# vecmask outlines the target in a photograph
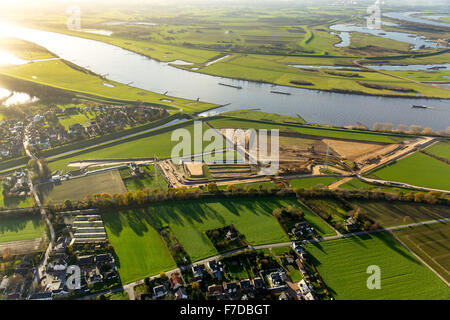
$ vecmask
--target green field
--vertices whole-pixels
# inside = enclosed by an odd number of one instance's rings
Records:
[[[0,218],[0,242],[4,242],[33,239],[41,237],[44,235],[46,227],[40,216],[35,216],[31,217],[5,218]]]
[[[95,147],[95,151],[89,149],[72,156],[68,155],[61,159],[52,159],[49,165],[52,170],[73,170],[67,166],[69,162],[86,159],[112,159],[135,158],[150,158],[156,156],[159,158],[171,158],[172,147],[178,144],[178,141],[171,141],[172,131],[168,131],[163,133],[152,135],[145,134],[144,137],[137,136],[132,139],[128,139],[124,142],[119,141],[112,144],[112,146],[102,147]],[[193,125],[190,125],[183,128],[187,130],[193,135]],[[209,144],[206,142],[205,146]],[[204,124],[203,128],[206,128]]]
[[[58,185],[42,185],[40,190],[43,195],[44,203],[51,202],[63,202],[68,199],[74,201],[81,200],[87,195],[99,193],[108,193],[112,195],[116,193],[118,194],[125,193],[126,189],[117,170],[109,170],[109,171],[93,174],[78,178],[73,178],[69,180],[63,181]]]
[[[426,149],[426,152],[439,157],[445,158],[450,160],[450,142],[448,141],[442,141],[444,142],[439,142],[433,145]]]
[[[352,201],[352,204],[356,205],[361,208],[360,212],[365,214],[372,219],[384,227],[389,227],[393,226],[413,223],[421,221],[425,221],[437,219],[448,218],[450,217],[450,207],[446,206],[433,205],[390,201],[391,202],[375,201]]]
[[[217,251],[206,235],[206,231],[233,224],[239,232],[245,235],[247,241],[252,245],[256,245],[290,241],[272,214],[273,209],[296,203],[295,199],[261,198],[257,200],[239,199],[205,200],[192,200],[158,203],[143,209],[133,209],[107,213],[104,218],[109,238],[115,249],[119,259],[121,278],[126,283],[173,268],[174,264],[157,233],[155,229],[164,226],[168,225],[193,261],[197,261],[207,257],[215,255]]]
[[[159,104],[173,109],[180,108],[189,113],[203,111],[210,108],[215,107],[215,105],[178,98],[170,97],[136,88],[112,81],[102,79],[101,77],[90,73],[66,63],[62,60],[50,60],[37,62],[6,68],[0,68],[0,74],[4,74],[12,77],[37,83],[57,88],[71,91],[84,97],[90,97],[95,96],[98,98],[110,99],[124,101],[140,101]],[[169,99],[173,102],[167,103],[162,101],[161,99]],[[104,85],[106,83],[114,87]]]
[[[295,203],[295,199],[262,198],[257,201],[252,201],[248,199],[199,200],[194,200],[171,203],[165,203],[153,205],[145,210],[140,210],[141,216],[152,215],[161,226],[169,225],[193,261],[212,256],[218,252],[206,235],[206,231],[233,224],[241,234],[245,235],[247,241],[252,245],[256,245],[288,241],[288,237],[283,231],[272,214],[273,209]]]
[[[415,153],[375,172],[373,174],[381,179],[399,182],[402,182],[413,185],[437,189],[450,190],[450,165],[426,155],[422,153]]]
[[[141,217],[131,210],[130,211],[112,212],[105,213],[103,217],[109,240],[113,246],[117,256],[116,263],[122,283],[125,284],[150,276],[156,275],[163,271],[174,269],[176,265],[159,234],[149,223],[146,217]]]
[[[309,244],[305,247],[325,283],[335,299],[364,300],[378,300],[397,299],[401,300],[432,299],[450,299],[450,292],[448,287],[425,266],[421,263],[388,233],[379,233],[375,234],[359,236],[336,240],[326,241],[314,244]],[[372,265],[379,266],[381,273],[381,289],[368,290],[367,285],[367,280],[370,275],[366,273],[367,268]]]
[[[444,278],[448,281],[450,281],[450,259],[449,252],[450,248],[448,244],[450,236],[450,223],[440,223],[395,231],[395,235],[411,249]]]
[[[391,187],[378,185],[374,185],[367,183],[363,182],[360,180],[356,178],[354,178],[348,182],[343,184],[339,186],[339,188],[351,190],[356,190],[354,189],[363,190],[379,190],[383,192],[391,193],[404,192],[404,193],[415,192],[410,189],[401,188],[395,187]]]
[[[21,59],[27,60],[31,60],[48,59],[56,57],[46,49],[35,44],[22,40],[14,38],[4,37],[0,37],[0,49],[6,50],[13,55]]]
[[[150,166],[141,167],[141,170],[143,170],[145,176],[142,178],[131,178],[123,179],[127,190],[130,192],[133,192],[138,190],[142,190],[147,188],[154,189],[159,188],[164,191],[168,189],[168,185],[164,178],[158,170],[157,174],[155,178],[155,172],[154,165],[148,165]],[[128,168],[124,170],[129,170]]]
[[[361,141],[368,141],[386,143],[396,143],[406,139],[400,135],[393,135],[364,132],[359,132],[355,130],[337,129],[324,128],[311,126],[281,123],[268,123],[257,121],[250,121],[245,119],[233,118],[224,118],[217,119],[208,122],[216,128],[229,128],[252,129],[258,130],[259,129],[278,129],[282,132],[293,132],[306,135],[317,136],[341,139],[349,139]]]
[[[295,205],[297,205],[302,209],[305,215],[304,217],[309,224],[316,230],[318,234],[322,237],[332,236],[336,234],[336,232],[326,223],[318,216],[301,203],[299,203]]]
[[[333,177],[312,177],[314,178],[295,179],[290,181],[290,184],[291,188],[305,188],[305,189],[313,187],[319,184],[327,186],[340,179]]]

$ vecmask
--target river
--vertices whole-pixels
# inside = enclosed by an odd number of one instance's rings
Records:
[[[48,49],[60,57],[99,74],[107,74],[108,79],[122,83],[131,83],[135,87],[160,93],[191,99],[197,99],[222,105],[230,104],[219,111],[261,108],[262,111],[296,116],[298,114],[309,122],[342,126],[362,123],[370,127],[376,122],[390,122],[394,124],[419,125],[441,131],[450,125],[450,101],[437,99],[409,99],[343,94],[251,82],[218,77],[183,70],[106,43],[57,33],[9,25],[0,23],[0,35],[18,38],[35,43]],[[411,104],[423,104],[433,108],[427,109],[411,109]],[[242,90],[220,85],[219,83],[241,86]],[[278,91],[290,93],[291,95],[275,94],[270,91]]]

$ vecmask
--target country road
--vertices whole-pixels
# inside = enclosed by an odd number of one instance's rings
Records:
[[[345,234],[339,234],[322,238],[310,240],[303,240],[304,244],[311,243],[315,243],[334,240],[351,237],[382,232],[389,232],[393,235],[392,231],[421,226],[440,223],[450,222],[450,218],[445,218],[443,219],[432,220],[414,223],[367,231],[361,231]],[[250,246],[234,250],[210,257],[182,267],[166,271],[165,273],[168,277],[173,273],[179,273],[192,267],[197,265],[204,264],[210,261],[229,256],[247,250],[253,250],[270,249],[279,247],[290,246],[292,245],[292,241],[286,242],[254,246]],[[79,298],[83,300],[88,299],[93,299],[103,294],[114,292],[118,292],[123,290],[128,292],[130,300],[135,300],[134,287],[138,285],[143,284],[145,279],[140,279],[129,284],[89,295]],[[400,240],[399,242],[409,251],[411,251],[418,260],[423,261],[406,246]],[[424,263],[433,273],[438,274],[435,270],[431,268],[428,264]],[[153,279],[159,277],[159,274],[148,278]],[[449,282],[445,281],[444,282],[449,286]],[[441,281],[443,278],[440,275]]]

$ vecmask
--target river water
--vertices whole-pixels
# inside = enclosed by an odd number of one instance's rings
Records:
[[[122,83],[131,83],[135,87],[151,91],[184,98],[201,100],[228,106],[214,112],[258,108],[262,111],[296,116],[298,114],[309,122],[342,126],[362,123],[370,127],[376,122],[390,122],[394,124],[416,124],[442,131],[450,125],[450,101],[437,99],[409,99],[342,94],[244,81],[212,76],[183,70],[112,45],[92,40],[50,32],[8,25],[0,23],[0,35],[13,37],[33,42],[48,49],[60,57],[99,74],[107,74],[108,79]],[[433,107],[429,109],[411,109],[412,104],[422,104]],[[241,86],[241,90],[221,85],[218,83]],[[270,91],[278,91],[290,93],[291,95],[276,94]]]

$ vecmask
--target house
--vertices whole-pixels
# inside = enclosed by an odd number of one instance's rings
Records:
[[[220,296],[222,295],[224,290],[222,285],[212,285],[208,287],[207,291],[207,295],[210,296]]]
[[[188,299],[188,296],[184,287],[179,287],[177,291],[175,293],[175,298],[178,300],[184,300]]]
[[[356,220],[352,217],[351,217],[347,219],[345,223],[345,228],[346,226],[347,231],[352,232],[360,230]]]
[[[280,295],[278,299],[279,300],[293,300],[293,298],[288,292],[284,291],[280,294]]]
[[[76,123],[69,126],[69,128],[68,133],[71,134],[76,134],[81,133],[84,129],[82,125],[78,123]]]
[[[2,295],[7,291],[8,287],[10,281],[8,277],[5,276],[2,280],[0,284],[0,294],[2,294]]]
[[[304,296],[304,299],[307,300],[315,300],[315,299],[314,295],[310,292]]]
[[[248,279],[244,280],[241,280],[239,284],[242,291],[249,291],[253,290],[253,286],[251,281]]]
[[[292,248],[298,253],[300,254],[304,252],[305,252],[305,251],[301,245],[299,243],[293,242],[292,244]]]
[[[164,285],[160,285],[153,288],[153,295],[156,299],[164,297],[168,295],[166,288],[165,289]]]
[[[176,290],[184,285],[183,281],[179,275],[174,273],[174,274],[171,275],[169,280],[171,284],[171,286],[173,290]]]
[[[107,254],[102,254],[96,255],[95,260],[97,264],[97,265],[101,265],[108,264],[113,265],[115,261],[113,257],[110,253],[105,253]]]
[[[222,268],[220,268],[218,263],[216,260],[212,260],[207,262],[207,266],[211,272],[213,276],[221,280],[221,274]]]
[[[283,285],[284,283],[282,276],[279,272],[273,272],[269,274],[269,279],[273,287],[277,287]]]
[[[103,278],[99,271],[97,267],[95,268],[93,268],[88,272],[87,277],[87,282],[91,285],[102,282],[103,280]]]
[[[259,277],[257,277],[252,280],[254,288],[257,289],[263,289],[265,288],[265,284],[263,279]]]
[[[290,256],[286,254],[285,256],[286,262],[287,264],[292,265],[294,263],[294,259]]]
[[[44,118],[44,117],[38,114],[37,114],[33,117],[33,121],[36,123],[40,122],[45,119]]]
[[[59,280],[55,280],[46,285],[45,292],[47,293],[51,293],[52,297],[56,296],[60,296],[60,297],[69,295],[69,292],[63,281]]]
[[[225,235],[225,238],[230,241],[234,241],[237,240],[237,234],[232,228],[228,228],[228,230]]]
[[[201,279],[203,276],[204,269],[204,265],[198,265],[196,266],[192,266],[192,270],[194,277],[196,280],[197,281],[201,281]]]
[[[312,290],[308,284],[303,278],[298,284],[299,289],[302,295],[304,296],[312,291]]]
[[[78,256],[77,259],[77,263],[80,267],[84,267],[88,266],[95,263],[94,262],[95,257],[92,255],[88,255],[86,256]]]
[[[224,282],[223,284],[223,288],[226,293],[228,293],[232,294],[233,293],[237,293],[239,291],[239,287],[237,282],[227,282],[229,283]]]

